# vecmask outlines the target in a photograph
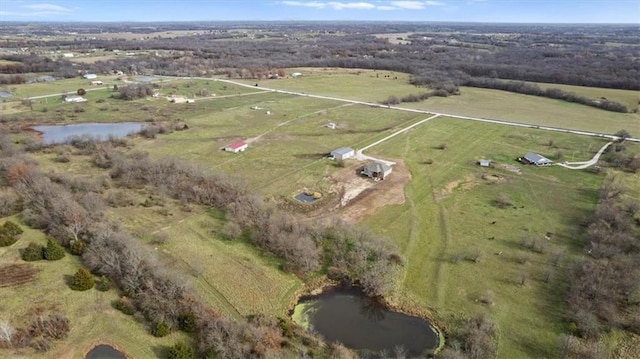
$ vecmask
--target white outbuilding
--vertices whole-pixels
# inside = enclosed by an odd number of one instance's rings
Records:
[[[330,156],[331,157],[338,160],[342,160],[353,157],[355,153],[354,149],[349,147],[342,147],[331,151]]]

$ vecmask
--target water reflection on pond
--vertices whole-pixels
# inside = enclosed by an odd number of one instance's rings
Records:
[[[112,347],[108,345],[99,345],[93,348],[87,355],[84,359],[125,359],[124,353],[123,354]]]
[[[365,297],[356,291],[340,289],[326,292],[317,296],[304,297],[294,309],[293,318],[294,322],[310,330],[316,331],[324,337],[327,342],[339,342],[350,348],[367,355],[382,356],[394,355],[396,349],[401,348],[408,357],[425,356],[438,346],[438,336],[428,322],[420,318],[388,310],[375,301]]]
[[[41,133],[43,142],[48,144],[59,143],[63,143],[75,137],[79,137],[88,136],[100,140],[107,140],[110,136],[115,137],[123,137],[140,131],[145,125],[144,123],[130,122],[123,122],[121,123],[90,123],[59,125],[41,125],[31,126],[31,129]]]

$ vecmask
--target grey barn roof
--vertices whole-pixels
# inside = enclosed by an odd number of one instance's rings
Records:
[[[354,151],[352,148],[348,147],[343,147],[336,149],[331,152],[333,154],[335,154],[344,155],[353,151]]]
[[[536,163],[541,162],[552,162],[551,160],[547,159],[547,158],[535,153],[533,153],[529,152],[525,154],[524,158],[529,161],[532,162]]]
[[[390,167],[382,162],[373,161],[366,164],[365,169],[370,173],[379,172],[383,172],[383,173],[390,169]]]

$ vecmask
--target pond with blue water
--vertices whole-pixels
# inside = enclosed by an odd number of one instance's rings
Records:
[[[120,123],[89,123],[58,125],[40,125],[32,126],[29,128],[40,133],[43,142],[47,144],[64,143],[69,141],[76,137],[90,137],[99,140],[107,140],[111,137],[119,138],[136,133],[144,128],[145,123],[133,122],[122,122]]]

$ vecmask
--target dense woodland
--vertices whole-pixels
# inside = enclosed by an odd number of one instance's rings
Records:
[[[397,24],[375,23],[255,23],[237,24],[219,23],[186,23],[182,24],[150,24],[133,27],[122,24],[111,24],[112,30],[125,31],[141,35],[133,39],[92,37],[90,31],[98,31],[95,24],[50,24],[36,28],[6,24],[0,29],[6,34],[22,34],[19,40],[3,40],[0,46],[8,50],[2,57],[20,63],[2,65],[0,72],[6,74],[1,82],[25,81],[21,75],[36,72],[51,71],[61,78],[71,76],[82,70],[104,73],[117,69],[131,73],[191,76],[225,74],[233,77],[258,78],[276,69],[301,66],[359,68],[400,71],[413,74],[412,82],[418,86],[466,85],[497,88],[499,83],[490,79],[542,82],[634,90],[640,90],[639,31],[638,25],[539,25],[416,23]],[[74,63],[63,59],[52,61],[51,51],[88,53],[97,50],[135,51],[138,56],[126,56],[89,65]],[[155,36],[156,31],[170,30],[193,30],[194,35],[170,37]],[[402,43],[374,36],[381,33],[405,33],[398,38]],[[56,39],[66,31],[74,34],[72,39]],[[628,111],[618,106],[604,106],[615,111]],[[558,94],[529,93],[557,98]],[[501,89],[510,91],[514,86],[502,86]],[[40,53],[34,54],[33,49],[39,49]],[[36,36],[48,33],[46,38]]]

